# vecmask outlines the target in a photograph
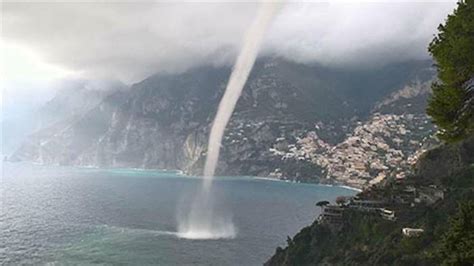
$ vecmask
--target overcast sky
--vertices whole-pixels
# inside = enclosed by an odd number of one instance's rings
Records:
[[[3,3],[3,45],[9,49],[10,58],[4,56],[4,67],[9,68],[15,60],[19,71],[24,71],[23,77],[37,73],[37,69],[29,73],[21,60],[34,60],[29,65],[40,69],[45,68],[51,76],[77,72],[86,77],[98,77],[117,78],[125,82],[137,82],[149,75],[162,71],[172,72],[181,71],[202,64],[231,64],[235,58],[244,32],[251,22],[257,7],[255,3],[148,3],[144,2],[132,3],[120,2],[110,3],[93,1],[78,3]],[[284,5],[274,20],[267,34],[260,55],[275,55],[303,63],[317,63],[337,67],[361,67],[403,60],[429,58],[426,49],[438,26],[455,7],[455,1],[442,2],[393,3],[299,3],[289,2]],[[10,78],[18,75],[12,67]],[[16,54],[29,53],[24,59]]]

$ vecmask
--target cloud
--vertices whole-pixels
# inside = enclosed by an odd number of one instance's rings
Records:
[[[382,3],[378,2],[361,4],[347,3],[325,4],[311,4],[288,5],[275,22],[274,27],[269,37],[267,50],[272,51],[277,54],[297,61],[307,63],[315,62],[332,66],[354,66],[380,64],[396,61],[427,58],[427,47],[432,38],[438,26],[454,8],[455,3],[449,2],[430,3],[418,2],[413,3],[403,2]]]
[[[224,3],[118,2],[82,2],[17,3],[7,2],[3,4],[3,39],[27,46],[38,53],[48,63],[83,73],[87,76],[118,78],[125,81],[137,81],[156,72],[178,72],[202,64],[230,64],[234,61],[242,41],[242,36],[254,17],[257,7],[257,3]],[[267,34],[261,54],[281,56],[301,63],[316,63],[339,67],[367,66],[395,61],[427,58],[426,47],[436,31],[437,27],[455,7],[455,1],[450,2],[414,3],[372,3],[354,4],[341,2],[333,3],[287,3],[276,18]]]

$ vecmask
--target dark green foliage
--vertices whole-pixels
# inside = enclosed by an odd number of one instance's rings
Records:
[[[331,204],[330,203],[329,201],[320,201],[316,203],[316,206],[321,207]]]
[[[444,235],[439,252],[443,265],[470,265],[474,264],[474,201],[466,201],[459,204],[458,212],[450,221],[449,231]]]
[[[419,206],[417,212],[413,212],[407,221],[401,222],[392,222],[383,220],[373,215],[353,212],[347,214],[347,223],[340,232],[332,232],[326,227],[316,223],[303,229],[291,240],[286,248],[278,248],[276,253],[265,265],[438,265],[442,262],[446,265],[463,265],[466,261],[472,263],[474,242],[472,202],[474,202],[474,194],[470,187],[453,188],[447,199],[430,207]],[[401,228],[408,227],[422,227],[425,231],[420,237],[402,237]],[[461,172],[451,178],[473,179],[474,169]],[[471,206],[462,210],[456,215],[456,202],[467,202],[471,200]],[[449,216],[454,218],[448,223]]]
[[[439,82],[433,84],[433,94],[429,102],[427,112],[441,129],[439,136],[444,140],[449,142],[461,139],[474,133],[474,93],[468,89],[468,82],[474,78],[474,0],[466,0],[458,3],[457,8],[452,15],[449,15],[445,25],[440,25],[438,28],[439,33],[432,41],[429,46],[429,51],[436,61],[437,65]]]
[[[420,203],[414,207],[407,205],[395,206],[396,214],[399,219],[394,222],[384,220],[373,214],[354,211],[345,211],[344,216],[345,224],[340,232],[332,232],[326,227],[315,222],[310,226],[302,230],[291,240],[286,248],[279,248],[274,256],[265,265],[441,265],[472,265],[474,252],[474,148],[474,137],[458,143],[441,146],[420,159],[424,168],[433,168],[429,171],[425,169],[409,180],[413,186],[429,186],[434,180],[438,187],[444,188],[444,199],[429,206]],[[394,183],[387,183],[386,186],[378,188],[378,194],[388,198],[399,193]],[[417,237],[403,237],[401,230],[404,227],[424,228],[424,233]]]

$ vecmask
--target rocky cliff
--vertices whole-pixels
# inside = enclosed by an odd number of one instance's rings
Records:
[[[118,91],[123,91],[127,89],[126,85],[118,81],[112,80],[90,80],[76,78],[78,79],[68,79],[50,83],[48,90],[56,92],[55,97],[49,100],[45,99],[39,99],[37,103],[33,100],[32,103],[11,103],[3,109],[2,118],[0,122],[2,129],[0,133],[4,154],[7,155],[16,150],[29,135],[36,131],[44,129],[54,124],[88,112],[95,107],[108,96]]]
[[[376,177],[401,174],[410,166],[397,169],[396,160],[416,155],[433,132],[423,113],[426,98],[429,93],[428,85],[434,74],[428,61],[406,62],[368,70],[350,70],[330,69],[316,65],[308,66],[271,58],[266,58],[258,61],[251,74],[225,135],[218,170],[218,174],[271,176],[308,181],[337,181],[363,187]],[[181,74],[157,74],[135,84],[127,91],[120,90],[100,101],[91,109],[85,112],[77,112],[35,133],[11,156],[11,160],[28,160],[51,164],[61,164],[91,166],[181,169],[189,173],[199,174],[205,157],[208,132],[218,104],[230,73],[229,67],[198,67]],[[366,151],[371,151],[370,156],[379,158],[377,165],[363,165],[359,163],[368,160]],[[339,161],[339,153],[353,154],[353,161]],[[346,179],[352,175],[352,181]]]

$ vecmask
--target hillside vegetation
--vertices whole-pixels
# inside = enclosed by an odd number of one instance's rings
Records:
[[[275,255],[265,265],[434,265],[438,264],[455,265],[471,265],[474,260],[474,137],[455,144],[442,146],[420,160],[421,165],[439,165],[439,168],[423,169],[416,170],[419,174],[401,182],[394,180],[388,182],[382,187],[372,187],[358,196],[367,200],[387,199],[386,207],[396,211],[397,221],[388,221],[376,215],[349,208],[343,215],[343,226],[336,231],[329,225],[316,221],[311,225],[303,229],[293,238],[289,238],[287,248],[277,248]],[[414,196],[409,202],[401,203],[394,200],[407,188],[414,187],[420,190],[433,185],[444,191],[444,198],[432,204],[423,202],[417,203]],[[402,234],[402,228],[423,228],[424,233],[418,237],[407,237]],[[446,154],[464,156],[462,160],[458,160],[458,156],[453,156],[448,159],[441,155]],[[446,166],[458,165],[449,173],[444,171]],[[440,168],[438,177],[431,176]],[[468,154],[460,155],[468,150]]]

